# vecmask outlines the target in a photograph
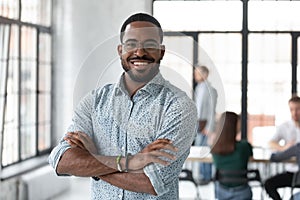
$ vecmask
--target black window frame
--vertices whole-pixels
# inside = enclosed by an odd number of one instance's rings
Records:
[[[3,122],[0,125],[0,134],[1,138],[0,151],[1,164],[0,179],[3,180],[19,175],[23,173],[47,164],[47,156],[50,152],[53,146],[52,141],[53,136],[51,135],[52,119],[52,92],[53,94],[52,85],[53,64],[52,51],[52,24],[47,26],[36,23],[25,22],[21,20],[22,6],[22,0],[18,0],[18,16],[15,18],[11,18],[0,16],[0,29],[7,25],[9,30],[7,42],[7,52],[6,59],[1,61],[5,63],[6,70],[4,90],[4,101],[0,108],[0,114]],[[22,95],[21,86],[22,82],[21,77],[21,73],[22,57],[21,53],[22,27],[33,29],[36,31],[36,46],[34,46],[36,59],[34,61],[35,73],[35,89],[34,94],[35,102],[35,125],[33,125],[35,130],[35,154],[22,159],[21,151],[22,147],[21,136],[21,131],[22,125],[20,121],[21,117],[20,114],[21,102],[20,100]],[[18,118],[18,125],[17,129],[18,135],[18,149],[16,149],[18,156],[17,160],[3,166],[3,152],[5,115],[5,108],[7,104],[7,87],[8,71],[10,59],[10,33],[13,26],[18,27],[18,66],[17,70],[19,74],[18,81]],[[48,121],[49,125],[50,137],[49,139],[50,145],[43,150],[39,150],[39,111],[39,97],[41,94],[39,87],[39,73],[40,65],[43,65],[43,61],[40,61],[40,50],[39,52],[40,44],[40,36],[43,34],[47,34],[50,38],[50,51],[51,57],[47,64],[50,68],[50,89],[46,92],[50,101],[50,121]],[[50,9],[49,18],[52,19],[52,11]],[[53,5],[51,0],[49,0],[51,6]]]
[[[291,53],[292,58],[291,59],[292,72],[291,77],[292,77],[291,84],[291,95],[297,94],[298,90],[297,85],[297,38],[300,37],[300,31],[253,31],[249,30],[248,25],[248,2],[252,0],[240,0],[242,3],[242,7],[243,11],[242,13],[243,17],[242,22],[242,27],[241,31],[175,31],[168,31],[163,34],[169,36],[189,36],[193,37],[194,41],[193,50],[193,61],[194,67],[198,62],[198,38],[199,34],[204,33],[224,33],[229,34],[234,33],[238,33],[242,35],[242,58],[241,69],[242,67],[241,74],[241,136],[243,139],[247,139],[247,132],[248,127],[247,123],[248,119],[248,108],[247,110],[248,101],[247,97],[248,93],[248,38],[249,34],[253,33],[264,34],[285,34],[287,33],[291,35],[292,52]],[[153,0],[152,7],[153,12],[153,5],[155,1],[173,1],[171,0]],[[208,1],[206,0],[190,0],[193,1]],[[283,0],[273,0],[276,1],[285,1]],[[296,0],[289,0],[292,1],[298,1]],[[193,81],[195,85],[195,81],[193,80]],[[209,1],[215,1],[211,0]]]

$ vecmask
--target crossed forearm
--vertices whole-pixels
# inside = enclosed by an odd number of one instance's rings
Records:
[[[87,151],[80,148],[74,147],[76,148],[71,148],[66,151],[61,158],[58,164],[57,169],[57,174],[67,174],[77,176],[85,177],[89,177],[96,176],[109,183],[120,188],[131,191],[138,192],[143,192],[151,194],[156,195],[156,193],[150,181],[147,176],[143,173],[120,173],[115,169],[108,166],[115,166],[115,157],[106,157],[104,163],[100,162],[99,158],[92,155]]]
[[[80,148],[75,147],[69,149],[64,153],[59,162],[56,170],[58,174],[66,174],[84,177],[89,177],[103,175],[113,173],[117,171],[116,169],[110,167],[108,167],[114,165],[111,163],[111,165],[109,163],[105,164],[99,161],[96,157],[92,155],[87,151]],[[114,158],[108,159],[112,162],[114,162]]]
[[[118,172],[116,173],[99,176],[99,178],[113,185],[123,189],[135,192],[139,192],[146,193],[154,195],[156,195],[156,193],[148,177],[143,173],[122,173]]]
[[[71,148],[66,151],[61,158],[57,167],[57,174],[66,174],[89,177],[96,176],[113,185],[129,191],[140,192],[156,195],[156,193],[148,177],[143,172],[143,168],[149,164],[156,163],[166,166],[171,162],[164,159],[174,160],[176,159],[174,153],[178,151],[178,150],[169,139],[158,139],[149,144],[139,152],[131,156],[127,164],[126,159],[122,158],[118,161],[120,165],[117,168],[116,156],[109,156],[97,155],[97,149],[94,143],[88,135],[82,132],[68,132],[64,138],[71,147]],[[116,169],[121,167],[123,169],[129,169],[131,173],[122,173]],[[160,150],[167,150],[172,152],[172,153],[164,151]]]

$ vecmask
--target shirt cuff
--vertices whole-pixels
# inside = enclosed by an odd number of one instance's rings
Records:
[[[159,168],[158,164],[152,164],[145,167],[144,168],[144,172],[149,179],[152,184],[153,187],[158,196],[164,195],[163,194],[168,192],[169,189],[165,183],[164,185],[162,178],[161,180],[160,170],[160,166]]]
[[[70,148],[72,148],[67,144],[63,144],[63,143],[59,145],[54,148],[50,154],[48,158],[48,161],[50,165],[55,171],[58,176],[59,176],[68,175],[66,174],[58,174],[57,171],[57,166],[61,158],[61,157],[64,153],[64,152]]]

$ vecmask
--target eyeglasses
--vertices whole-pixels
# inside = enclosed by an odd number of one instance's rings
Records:
[[[135,40],[129,40],[123,43],[122,44],[127,52],[134,51],[135,51],[140,47],[144,50],[148,52],[154,52],[160,49],[160,44],[155,41],[151,40],[148,40],[143,42],[139,42]]]

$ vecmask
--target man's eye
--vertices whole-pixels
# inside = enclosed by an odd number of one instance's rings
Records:
[[[137,44],[133,42],[130,42],[125,44],[127,48],[134,48],[138,45]]]
[[[158,47],[157,43],[151,42],[146,42],[148,43],[144,43],[144,48],[155,49],[159,48]]]

